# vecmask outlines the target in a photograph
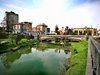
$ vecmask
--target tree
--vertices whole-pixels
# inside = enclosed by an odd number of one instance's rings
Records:
[[[0,26],[0,32],[4,31],[3,30],[2,26],[1,28]]]
[[[67,26],[66,25],[65,32],[65,33],[63,34],[68,35],[69,27]]]
[[[58,25],[57,24],[55,27],[55,34],[56,32],[59,36],[60,32],[58,31],[59,29]]]
[[[19,41],[23,38],[22,35],[21,36],[18,32],[15,39],[15,43],[18,44]]]
[[[74,31],[73,34],[73,35],[77,35],[78,31]]]
[[[86,40],[88,40],[90,35],[90,33],[88,31],[86,34]]]
[[[17,36],[14,34],[10,34],[8,38],[9,41],[13,44],[15,44],[16,38]]]
[[[68,35],[72,35],[73,34],[73,30],[72,29],[68,29]]]

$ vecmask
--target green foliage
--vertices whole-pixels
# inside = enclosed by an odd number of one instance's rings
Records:
[[[66,70],[68,70],[70,67],[70,65],[65,65]]]
[[[68,29],[68,35],[72,35],[73,33],[72,29]]]
[[[34,40],[30,40],[30,43],[34,45],[38,45],[39,44],[39,40],[38,40],[32,39]]]
[[[15,35],[17,34],[10,34],[8,38],[8,39],[11,44],[16,44],[17,46],[19,42],[23,37],[19,34]]]
[[[32,47],[34,45],[38,45],[39,44],[39,40],[38,40],[33,39],[28,41],[29,43],[29,45],[27,46]]]
[[[28,40],[26,39],[20,39],[22,40],[18,43],[22,46],[28,46],[29,44]]]
[[[8,37],[9,42],[11,42],[13,44],[17,43],[16,42],[17,35],[13,34],[10,34]]]
[[[1,52],[6,52],[10,50],[10,49],[15,47],[16,45],[11,43],[10,41],[10,43],[8,42],[7,43],[1,44],[0,45],[0,52],[3,53]],[[0,39],[0,43],[2,41],[7,41],[9,40],[7,39]]]
[[[16,37],[15,41],[17,45],[19,42],[23,37],[19,34],[17,34]]]
[[[0,44],[0,51],[5,50],[7,48],[7,44]]]
[[[3,30],[2,26],[1,28],[0,26],[0,32],[4,31]]]
[[[77,49],[75,49],[72,51],[72,55],[77,54],[78,53]]]
[[[72,47],[71,53],[72,53],[70,60],[70,67],[65,74],[66,75],[85,75],[86,66],[87,60],[87,49],[88,45],[87,47],[87,41],[82,41],[84,42],[73,42],[71,43]],[[77,53],[76,54],[76,52],[77,52]]]
[[[86,34],[86,40],[90,39],[89,38],[90,33],[88,31]]]
[[[55,42],[57,43],[60,42],[61,38],[55,38]]]
[[[77,33],[79,32],[75,31],[74,30],[73,35],[77,35]]]
[[[0,43],[2,41],[8,41],[8,39],[0,39]]]
[[[39,41],[34,39],[33,40],[21,39],[22,40],[18,43],[22,46],[27,46],[32,47],[34,45],[38,45],[39,43]]]

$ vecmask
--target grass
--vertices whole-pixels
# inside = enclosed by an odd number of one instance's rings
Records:
[[[8,41],[8,39],[7,38],[3,39],[0,38],[0,42],[3,41]]]
[[[0,53],[6,52],[11,50],[9,49],[16,47],[16,45],[10,43],[8,39],[6,38],[4,39],[0,39],[0,42],[4,41],[8,41],[9,43],[1,45],[0,43]]]
[[[65,75],[85,75],[86,68],[87,58],[87,53],[88,47],[87,49],[88,45],[87,47],[87,41],[84,41],[80,42],[73,42],[71,43],[72,47],[72,49],[71,54],[72,52],[70,60],[69,68],[66,72]]]

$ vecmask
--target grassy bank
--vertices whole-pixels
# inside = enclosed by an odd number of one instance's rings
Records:
[[[71,54],[72,52],[70,60],[70,65],[68,66],[69,68],[65,74],[66,75],[85,75],[86,66],[87,58],[87,53],[88,47],[87,49],[88,45],[87,47],[87,41],[82,41],[84,42],[74,42],[70,43],[72,44],[72,49]]]
[[[0,42],[3,41],[8,41],[8,39],[7,38],[3,39],[0,38]]]

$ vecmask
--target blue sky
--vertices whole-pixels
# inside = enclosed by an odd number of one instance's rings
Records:
[[[100,0],[0,0],[0,22],[1,22],[3,17],[5,13],[5,11],[13,11],[18,14],[19,14],[19,22],[26,21],[32,22],[33,23],[33,27],[37,25],[38,24],[42,23],[46,23],[51,29],[52,31],[57,23],[59,27],[65,26],[74,27],[72,28],[77,27],[84,27],[86,26],[91,27],[92,24],[92,27],[100,28]]]

